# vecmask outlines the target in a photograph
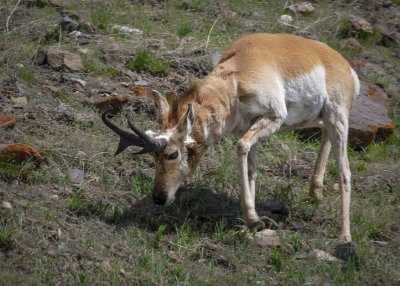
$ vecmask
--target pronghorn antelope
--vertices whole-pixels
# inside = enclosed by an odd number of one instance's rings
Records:
[[[281,129],[297,129],[309,127],[318,127],[322,129],[322,139],[320,151],[310,185],[310,195],[317,199],[322,199],[323,178],[328,157],[332,145],[336,160],[342,197],[342,221],[341,240],[351,242],[349,213],[351,185],[351,177],[347,155],[348,116],[352,103],[359,91],[359,79],[345,59],[337,52],[320,42],[286,34],[259,34],[244,35],[235,40],[224,53],[219,62],[210,74],[202,80],[198,86],[192,87],[182,96],[174,98],[171,107],[163,96],[156,91],[151,91],[156,107],[157,119],[161,130],[157,132],[150,131],[142,132],[128,120],[132,133],[118,127],[108,120],[105,112],[102,117],[105,124],[121,137],[116,155],[131,145],[143,147],[137,154],[149,153],[154,157],[156,169],[153,195],[154,203],[167,206],[173,202],[177,190],[186,177],[192,174],[206,150],[228,133],[234,133],[240,136],[237,146],[237,153],[239,157],[241,178],[241,207],[245,220],[250,227],[260,227],[265,226],[255,209],[256,153],[256,145],[262,139]]]

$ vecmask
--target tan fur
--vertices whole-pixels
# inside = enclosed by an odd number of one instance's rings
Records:
[[[248,225],[261,221],[255,210],[256,146],[257,142],[282,128],[294,129],[315,126],[323,129],[323,146],[316,165],[315,174],[311,182],[310,194],[320,200],[325,168],[331,145],[334,150],[339,170],[339,181],[342,194],[342,240],[351,241],[349,215],[350,193],[350,174],[346,150],[348,119],[350,108],[357,93],[358,79],[345,59],[338,53],[323,43],[295,36],[283,34],[253,34],[240,37],[232,43],[224,53],[214,70],[196,86],[189,88],[185,94],[172,99],[172,107],[167,109],[162,97],[158,96],[159,118],[163,118],[159,135],[171,134],[166,150],[156,158],[156,180],[154,190],[155,195],[175,191],[186,175],[192,173],[206,149],[228,133],[235,133],[242,137],[236,146],[240,162],[242,190],[241,195],[242,210]],[[181,157],[174,161],[164,162],[162,158],[175,150],[180,150]],[[188,103],[192,106],[194,114],[193,125],[188,120]],[[190,134],[183,133],[190,127]],[[312,97],[311,102],[306,96]],[[303,104],[303,99],[309,101]],[[173,194],[168,197],[168,202]]]

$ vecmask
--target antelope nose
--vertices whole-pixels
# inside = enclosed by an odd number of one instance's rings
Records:
[[[164,205],[166,203],[167,199],[167,194],[164,192],[157,192],[159,193],[154,192],[153,195],[153,199],[154,203],[160,205]]]

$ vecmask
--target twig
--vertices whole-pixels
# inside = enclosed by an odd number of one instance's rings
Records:
[[[11,33],[9,31],[9,22],[11,17],[14,13],[18,7],[21,1],[22,0],[18,0],[18,1],[14,8],[11,12],[7,18],[6,23],[6,30],[7,34]]]
[[[206,51],[210,40],[210,38],[212,31],[214,28],[214,27],[219,19],[220,19],[221,15],[220,14],[214,22],[209,31],[205,45],[204,51],[205,49]]]

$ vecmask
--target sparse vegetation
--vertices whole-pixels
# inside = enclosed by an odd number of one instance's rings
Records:
[[[305,159],[307,146],[318,153],[318,141],[304,141],[295,131],[282,131],[260,144],[258,150],[257,206],[261,209],[266,199],[284,203],[288,211],[287,217],[276,216],[276,229],[282,239],[281,247],[265,247],[255,243],[241,216],[239,198],[240,181],[235,148],[237,137],[229,135],[209,152],[193,177],[180,188],[174,205],[162,209],[152,203],[153,174],[143,171],[154,167],[151,156],[133,157],[128,151],[114,158],[118,138],[103,127],[97,107],[84,105],[85,99],[100,96],[107,98],[110,94],[131,95],[134,81],[146,81],[150,88],[179,94],[191,83],[201,78],[211,69],[210,59],[215,51],[221,51],[238,35],[255,32],[285,32],[319,39],[339,51],[349,60],[363,58],[373,62],[385,71],[369,70],[364,78],[385,87],[390,96],[391,116],[396,126],[400,125],[398,78],[400,61],[397,52],[398,46],[375,29],[372,34],[361,34],[352,30],[346,15],[356,14],[374,23],[377,18],[393,21],[377,1],[311,1],[317,9],[308,16],[294,15],[290,26],[278,23],[281,14],[289,14],[284,7],[285,1],[201,0],[133,1],[67,1],[64,8],[49,5],[44,1],[22,1],[9,21],[9,34],[5,29],[6,21],[17,1],[6,0],[0,6],[0,112],[13,114],[17,121],[15,129],[0,129],[0,144],[23,142],[38,148],[45,159],[40,168],[30,161],[19,163],[0,157],[0,285],[258,285],[400,285],[400,182],[399,177],[400,143],[399,128],[384,142],[372,144],[360,151],[349,150],[353,185],[351,216],[352,234],[360,255],[359,270],[353,262],[339,263],[323,261],[309,255],[311,249],[320,249],[333,255],[340,224],[340,201],[336,183],[336,165],[332,155],[328,162],[323,202],[317,202],[308,197],[308,174],[296,175],[294,171],[298,166],[311,167],[314,159]],[[36,50],[50,47],[69,51],[81,56],[84,69],[76,72],[51,69],[48,63],[40,66],[31,64]],[[156,126],[145,98],[135,97],[119,105],[112,121],[127,127],[126,113],[132,113],[136,124],[144,129]],[[95,27],[95,34],[70,35],[57,25],[61,11],[72,11]],[[357,38],[362,48],[342,48],[339,41],[348,36]],[[73,182],[67,172],[74,167],[85,173],[83,183]],[[125,25],[139,29],[142,33],[133,34],[117,31],[112,25]],[[116,58],[105,59],[109,42],[117,44]],[[28,106],[14,106],[10,98],[27,97]],[[400,2],[392,0],[392,9],[398,11]],[[2,208],[2,201],[11,203],[12,209]],[[135,104],[137,98],[144,101],[140,106]]]

